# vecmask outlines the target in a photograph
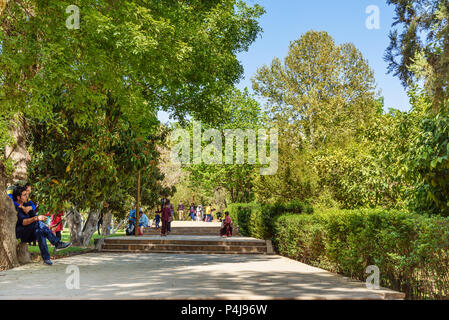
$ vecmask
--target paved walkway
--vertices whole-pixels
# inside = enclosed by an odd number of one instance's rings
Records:
[[[0,273],[0,299],[152,299],[310,299],[368,299],[397,298],[403,295],[390,290],[368,290],[364,283],[352,281],[335,274],[276,255],[248,255],[142,254],[91,253],[55,260],[53,266],[47,266],[40,263],[27,265]],[[66,282],[72,283],[74,273],[66,273],[68,266],[78,266],[80,274],[80,288],[71,290],[66,288]]]

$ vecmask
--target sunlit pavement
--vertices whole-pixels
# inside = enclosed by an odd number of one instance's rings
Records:
[[[145,253],[141,254],[125,253],[90,253],[56,260],[53,266],[47,266],[41,263],[34,263],[10,270],[0,272],[0,299],[183,299],[364,299],[400,299],[404,295],[387,289],[377,290],[367,289],[365,283],[356,281],[276,255],[218,255],[196,254],[167,254]]]

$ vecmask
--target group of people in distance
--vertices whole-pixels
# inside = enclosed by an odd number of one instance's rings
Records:
[[[156,212],[154,218],[155,228],[159,229],[159,226],[161,222],[161,236],[167,236],[171,231],[171,223],[174,219],[174,207],[170,200],[165,197],[161,201],[161,205]],[[196,206],[192,203],[189,209],[189,215],[192,221],[204,221],[209,222],[213,220],[213,212],[216,210],[211,205],[207,206],[204,213],[201,205]],[[224,237],[228,237],[232,236],[232,222],[227,211],[223,220],[220,213],[217,214],[217,219],[223,223],[220,230],[220,236]],[[136,209],[134,203],[132,209],[129,213],[128,218],[129,224],[126,233],[128,235],[135,235],[136,233],[134,229],[136,218]],[[143,228],[148,227],[149,221],[148,217],[139,209],[140,217],[138,226],[137,235],[143,235]],[[184,216],[184,206],[182,200],[178,206],[179,220],[183,220]]]
[[[44,215],[37,215],[38,207],[29,199],[31,192],[31,183],[19,182],[7,189],[8,196],[10,197],[14,204],[17,213],[16,234],[16,238],[25,243],[29,243],[37,241],[38,243],[42,258],[45,264],[49,265],[53,264],[50,258],[47,243],[47,238],[51,244],[55,246],[56,250],[61,250],[72,246],[70,242],[66,243],[61,241],[62,213],[57,214],[52,216],[50,227],[46,223],[49,219],[50,214]]]
[[[212,222],[214,218],[214,212],[217,210],[210,204],[204,208],[201,204],[197,205],[196,207],[194,203],[191,203],[190,207],[189,208],[189,215],[188,215],[192,221],[199,221]],[[184,205],[181,201],[178,207],[179,216],[180,220],[184,220]],[[220,222],[221,220],[221,214],[219,211],[217,214],[217,218]]]

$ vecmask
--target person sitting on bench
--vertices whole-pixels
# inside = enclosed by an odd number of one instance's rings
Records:
[[[45,264],[49,265],[53,264],[50,257],[46,240],[48,239],[55,247],[57,251],[70,247],[71,243],[65,243],[59,240],[43,222],[47,220],[47,217],[43,215],[37,217],[33,209],[26,213],[22,208],[22,205],[27,202],[28,194],[25,187],[17,187],[13,193],[13,198],[19,205],[16,209],[18,214],[18,218],[16,226],[16,238],[27,243],[37,239],[42,258]]]

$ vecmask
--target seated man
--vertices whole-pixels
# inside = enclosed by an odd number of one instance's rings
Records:
[[[134,230],[135,223],[136,219],[136,206],[133,202],[132,209],[133,210],[130,210],[128,217],[128,229],[130,230]],[[142,210],[143,209],[139,208],[139,215],[142,214]],[[135,234],[135,231],[131,232]],[[140,232],[140,230],[137,231]],[[139,221],[140,223],[140,218]]]
[[[139,235],[143,235],[144,228],[148,227],[149,223],[149,220],[146,214],[144,213],[143,212],[139,220]]]
[[[7,193],[9,197],[10,197],[14,204],[16,208],[16,210],[19,206],[25,213],[29,213],[32,209],[35,213],[37,212],[36,207],[36,206],[29,198],[31,191],[31,185],[32,184],[21,181],[19,181],[13,185],[9,187],[8,186]],[[24,187],[27,192],[27,201],[22,205],[20,205],[14,200],[13,195],[14,190],[19,187]]]
[[[47,220],[47,216],[36,216],[33,210],[32,210],[27,213],[21,208],[27,201],[28,194],[25,187],[17,187],[13,193],[13,198],[19,205],[16,209],[18,213],[18,220],[16,226],[16,238],[24,242],[30,242],[37,239],[41,253],[42,258],[45,264],[52,265],[49,254],[46,240],[48,239],[56,248],[56,250],[61,250],[69,247],[72,243],[65,243],[59,240],[43,222]]]

